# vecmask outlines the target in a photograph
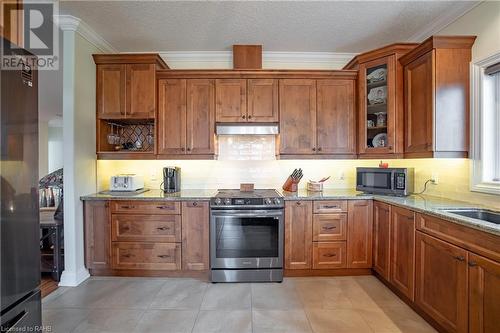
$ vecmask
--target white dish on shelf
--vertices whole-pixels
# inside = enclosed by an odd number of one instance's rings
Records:
[[[387,145],[387,133],[380,133],[376,135],[375,136],[372,140],[372,143],[373,147],[386,147]]]
[[[387,71],[388,70],[384,68],[380,68],[375,70],[368,75],[367,74],[367,79],[369,83],[372,83],[386,80]]]
[[[385,86],[381,86],[379,87],[371,88],[367,96],[369,104],[371,105],[380,104],[385,104],[387,99],[387,87]]]

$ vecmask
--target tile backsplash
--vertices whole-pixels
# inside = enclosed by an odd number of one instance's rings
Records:
[[[218,135],[218,161],[257,160],[276,160],[276,136],[272,135]]]
[[[298,187],[305,188],[308,179],[317,180],[325,176],[333,177],[325,183],[325,188],[355,188],[355,168],[365,166],[378,166],[379,160],[238,160],[195,161],[191,160],[165,161],[160,160],[144,161],[119,161],[97,160],[97,185],[98,191],[108,189],[110,176],[120,173],[134,173],[144,177],[146,187],[153,188],[159,188],[162,180],[162,168],[166,166],[176,166],[181,167],[182,188],[189,189],[239,188],[239,184],[243,182],[255,183],[256,188],[280,188],[288,175],[296,168],[302,168],[304,172],[304,178]],[[480,203],[495,207],[500,208],[500,196],[484,194],[469,191],[469,175],[470,161],[466,159],[404,159],[399,160],[386,160],[391,167],[414,167],[416,175],[415,192],[422,191],[424,182],[434,174],[440,179],[437,185],[429,185],[426,194]]]

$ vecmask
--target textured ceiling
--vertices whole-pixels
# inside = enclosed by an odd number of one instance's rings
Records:
[[[350,2],[330,1],[295,1],[291,2],[277,1],[256,2],[252,1],[222,2],[206,1],[201,2],[187,1],[64,1],[60,3],[60,13],[73,15],[83,20],[120,52],[132,51],[218,51],[229,50],[232,44],[263,44],[265,51],[296,51],[361,52],[390,43],[407,40],[458,6],[466,6],[467,2],[457,1],[371,1],[367,2],[355,1]]]

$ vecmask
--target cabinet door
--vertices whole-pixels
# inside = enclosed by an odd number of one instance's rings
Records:
[[[188,154],[214,154],[215,150],[215,97],[214,80],[208,79],[189,79],[187,82],[187,146],[186,150]]]
[[[86,267],[89,269],[107,269],[111,267],[110,258],[111,260],[110,253],[111,225],[109,209],[109,202],[105,201],[84,201],[84,208],[85,242],[85,255]]]
[[[415,300],[416,304],[434,319],[449,332],[467,332],[468,320],[467,281],[467,251],[460,248],[427,235],[418,231],[416,235],[416,287]]]
[[[500,324],[498,317],[500,310],[500,263],[484,258],[484,257],[469,253],[469,332],[488,333],[500,332]]]
[[[186,79],[168,79],[168,80],[158,80],[158,108],[159,108],[157,125],[158,127],[158,154],[172,155],[179,154],[185,154],[186,146]]]
[[[390,264],[390,242],[391,210],[391,206],[385,203],[374,201],[374,213],[373,256],[373,266],[374,270],[387,280],[389,280]]]
[[[100,65],[97,65],[97,114],[99,119],[121,119],[125,118],[125,107],[126,73],[126,65],[114,64],[104,64]]]
[[[127,70],[126,115],[127,118],[143,119],[154,119],[155,117],[156,91],[155,72],[155,64],[129,64],[125,66]]]
[[[14,0],[12,1],[0,1],[2,8],[0,11],[0,24],[2,27],[1,35],[12,43],[20,47],[23,47],[24,43],[23,44],[24,38],[23,39],[24,29],[24,18],[22,9],[23,7],[22,0]]]
[[[112,247],[112,269],[119,269],[156,270],[180,270],[181,266],[181,247],[179,243],[154,243],[132,242],[113,242]]]
[[[208,202],[188,201],[182,203],[182,270],[209,270],[209,207]]]
[[[313,241],[333,241],[346,240],[347,230],[347,214],[313,214]]]
[[[285,269],[310,269],[312,266],[312,201],[286,201],[285,206]]]
[[[355,117],[355,97],[354,80],[317,80],[317,114],[316,118],[317,134],[317,149],[319,154],[356,154],[355,141],[355,132],[356,128]]]
[[[410,299],[414,300],[414,288],[415,244],[415,217],[413,211],[393,206],[391,208],[391,242],[390,246],[391,252],[390,282],[399,290]]]
[[[281,79],[279,83],[280,127],[280,154],[314,154],[316,151],[316,81],[305,79]]]
[[[347,243],[347,268],[371,268],[372,264],[372,243],[373,221],[373,209],[372,200],[350,200],[348,203],[348,220]]]
[[[402,128],[396,128],[403,125],[397,122],[396,105],[396,57],[392,55],[361,64],[359,70],[359,125],[358,139],[359,153],[363,155],[370,155],[391,154],[396,152],[395,148],[397,145],[396,140],[401,140]],[[384,133],[386,134],[386,140],[381,140],[377,139]],[[383,73],[385,70],[385,74],[377,75],[377,73]]]
[[[313,269],[321,269],[346,268],[346,243],[342,241],[340,242],[313,242]]]
[[[246,79],[217,79],[215,84],[216,86],[216,122],[247,122],[247,96]]]
[[[278,122],[278,80],[274,79],[249,79],[247,82],[248,89],[247,104],[247,117],[249,122]]]
[[[426,152],[433,150],[433,124],[434,102],[434,77],[435,51],[430,51],[412,62],[404,66],[405,107],[405,153]]]

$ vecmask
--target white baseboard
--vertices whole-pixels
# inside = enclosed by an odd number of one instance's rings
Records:
[[[73,287],[77,286],[83,282],[90,277],[89,271],[87,269],[83,268],[75,272],[64,270],[62,273],[60,281],[58,285],[61,286],[66,286]]]

